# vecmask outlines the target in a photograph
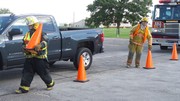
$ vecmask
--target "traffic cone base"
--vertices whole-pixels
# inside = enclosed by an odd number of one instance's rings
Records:
[[[142,67],[145,69],[155,69],[155,67]]]
[[[84,83],[90,81],[88,80],[81,80],[83,81],[79,80],[74,80],[74,82],[79,82]]]
[[[87,81],[86,74],[86,73],[84,65],[83,56],[80,56],[79,64],[78,69],[77,79],[73,81],[75,82],[79,82],[83,83],[89,81],[88,79]]]
[[[172,60],[178,61],[178,59],[169,59]]]

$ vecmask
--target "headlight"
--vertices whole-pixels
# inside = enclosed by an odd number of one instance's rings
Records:
[[[163,32],[164,34],[164,31],[165,33],[164,28],[152,28],[152,32]]]

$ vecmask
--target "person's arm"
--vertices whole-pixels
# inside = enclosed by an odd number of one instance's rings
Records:
[[[48,38],[46,33],[42,33],[42,36],[40,44],[39,43],[36,47],[35,45],[35,50],[38,51],[42,50],[44,50],[42,49],[47,47]]]
[[[148,49],[151,50],[152,48],[152,36],[149,30],[148,31],[148,36],[147,34],[148,44]]]
[[[42,40],[40,44],[41,44],[41,48],[43,48],[47,47],[48,38],[46,33],[42,33],[42,39],[40,40]]]
[[[134,26],[133,27],[130,31],[129,38],[130,45],[131,44],[133,39],[133,35],[138,25],[136,25]]]

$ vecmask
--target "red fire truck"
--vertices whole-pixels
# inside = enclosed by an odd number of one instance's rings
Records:
[[[159,4],[154,6],[154,9],[152,23],[152,29],[153,45],[160,45],[160,49],[163,50],[165,50],[169,48],[167,47],[172,47],[175,42],[180,46],[180,0],[159,0]]]

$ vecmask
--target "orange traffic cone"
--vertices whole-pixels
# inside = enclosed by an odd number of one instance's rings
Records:
[[[89,81],[88,79],[87,81],[85,67],[84,66],[84,62],[82,54],[80,57],[78,69],[77,79],[73,81],[78,82],[82,82],[83,83]]]
[[[178,60],[177,50],[176,45],[176,43],[174,43],[172,52],[172,56],[170,60]]]
[[[148,52],[146,62],[146,67],[142,67],[145,69],[155,69],[155,67],[153,67],[152,57],[151,52],[151,50],[148,50]]]
[[[43,27],[42,23],[40,24],[39,25],[39,26],[36,30],[32,36],[30,41],[29,42],[26,47],[26,49],[34,49],[34,47],[40,43],[42,34],[42,25]]]

